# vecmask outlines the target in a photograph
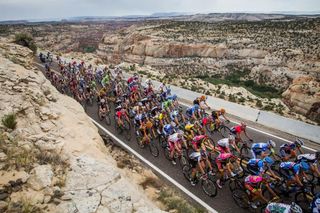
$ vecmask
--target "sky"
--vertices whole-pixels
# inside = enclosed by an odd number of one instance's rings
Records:
[[[149,15],[153,13],[164,12],[176,12],[199,13],[222,12],[269,12],[282,11],[309,12],[320,11],[320,0],[0,0],[0,20],[22,20],[54,18],[62,18],[80,16],[114,16],[137,15]]]

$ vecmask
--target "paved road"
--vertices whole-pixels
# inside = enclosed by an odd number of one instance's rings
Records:
[[[164,154],[161,148],[159,148],[161,154],[156,158],[151,155],[148,149],[141,149],[137,144],[134,138],[134,133],[132,129],[131,133],[132,137],[131,141],[127,141],[123,135],[118,135],[118,138],[125,142],[133,149],[143,156],[149,161],[186,188],[191,192],[202,200],[210,206],[219,212],[226,213],[237,211],[238,212],[247,212],[236,205],[233,200],[230,192],[227,186],[220,190],[218,190],[218,194],[215,198],[211,198],[204,194],[202,190],[198,185],[194,187],[185,179],[182,173],[181,167],[177,164],[178,165],[172,165],[164,156]],[[115,128],[114,119],[112,119],[112,123],[109,127],[102,121],[100,123],[97,113],[97,106],[96,105],[92,106],[87,106],[87,114],[92,118],[114,134],[117,134]],[[262,141],[267,141],[270,137],[262,133],[254,131],[249,129],[248,133],[256,142]],[[216,134],[211,137],[216,141],[222,137]],[[274,139],[278,148],[283,141]],[[36,64],[37,67],[43,71],[44,69],[42,65]],[[306,152],[311,152],[307,150],[303,150]],[[230,123],[229,126],[235,125]]]

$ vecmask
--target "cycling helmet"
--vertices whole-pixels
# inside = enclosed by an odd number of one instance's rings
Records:
[[[224,108],[221,108],[220,111],[223,115],[225,112],[226,112]]]
[[[295,149],[296,147],[296,143],[292,143],[290,145],[289,143],[289,147],[292,149]]]
[[[241,128],[243,131],[246,127],[246,123],[242,122],[241,123]]]
[[[269,145],[274,148],[275,146],[276,148],[276,143],[274,141],[270,140],[268,141],[268,145]]]
[[[301,161],[300,164],[300,168],[304,171],[308,171],[310,168],[309,164],[307,162]]]
[[[150,84],[151,82],[150,78],[149,80],[148,78],[145,82],[146,84]]]
[[[235,136],[231,134],[230,134],[228,138],[230,142],[234,142],[235,140]]]
[[[206,100],[206,96],[204,95],[203,94],[200,98],[201,102],[202,101]]]
[[[199,105],[197,104],[195,104],[194,107],[197,111],[199,109]]]
[[[172,111],[172,115],[175,116],[177,116],[179,114],[177,110],[173,110],[175,111]]]
[[[122,109],[122,106],[120,105],[116,107],[115,110],[118,111]]]
[[[176,100],[177,99],[177,95],[175,93],[172,97],[173,100]]]
[[[173,128],[176,127],[176,123],[175,122],[171,122],[170,124]]]
[[[264,162],[270,165],[271,165],[275,162],[274,161],[271,157],[265,157],[263,160]]]
[[[100,103],[103,103],[101,104],[105,103],[105,99],[102,98],[100,101]]]
[[[302,146],[304,145],[304,141],[301,139],[297,138],[295,141],[295,143],[296,145],[301,147]]]
[[[292,202],[290,206],[290,212],[293,213],[303,213],[303,212],[300,206],[293,202]]]

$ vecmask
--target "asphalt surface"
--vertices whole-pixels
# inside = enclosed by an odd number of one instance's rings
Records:
[[[235,212],[248,212],[248,210],[245,210],[238,207],[233,200],[231,193],[228,187],[228,182],[222,189],[218,189],[218,195],[213,198],[207,196],[202,190],[199,184],[195,186],[191,186],[190,182],[185,179],[183,175],[182,170],[179,164],[174,165],[165,158],[164,155],[163,149],[159,146],[160,153],[158,157],[153,157],[147,147],[145,149],[141,149],[136,142],[133,128],[131,128],[131,140],[127,141],[125,136],[120,134],[118,138],[125,142],[132,148],[140,154],[142,155],[149,161],[178,182],[191,192],[202,200],[214,209],[218,211],[224,213]],[[89,116],[99,123],[104,127],[113,133],[117,135],[117,133],[113,116],[111,120],[113,122],[108,126],[104,121],[100,121],[98,117],[98,109],[96,103],[92,106],[88,106],[86,111]],[[254,142],[264,142],[270,139],[270,137],[262,133],[252,130],[248,129],[247,131],[249,136],[254,139]],[[216,134],[212,135],[212,138],[216,141],[222,138],[217,132]],[[278,139],[272,139],[276,142],[277,146],[276,151],[280,145],[284,143],[284,142]],[[44,68],[38,64],[34,64],[41,70],[44,71]],[[231,123],[227,125],[230,127],[236,124]],[[311,152],[307,150],[302,150],[307,153]],[[53,69],[57,68],[56,65],[53,65]],[[184,111],[186,108],[184,105],[183,107]]]

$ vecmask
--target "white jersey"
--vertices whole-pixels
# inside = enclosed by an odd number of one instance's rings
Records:
[[[173,133],[175,134],[170,135],[168,139],[169,142],[174,143],[178,142],[180,140],[178,136],[178,133]]]
[[[228,146],[229,148],[229,139],[227,138],[222,138],[224,139],[220,139],[217,143],[219,146],[227,148]]]
[[[316,159],[316,158],[315,154],[301,154],[297,156],[297,160],[300,160],[305,159],[311,161],[315,161]]]

